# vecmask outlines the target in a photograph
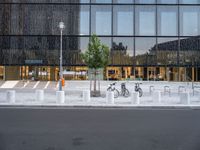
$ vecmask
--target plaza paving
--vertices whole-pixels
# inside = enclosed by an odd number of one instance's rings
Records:
[[[163,106],[178,107],[200,107],[200,83],[196,82],[195,83],[189,82],[178,82],[156,81],[117,81],[116,88],[120,90],[121,83],[125,82],[127,88],[131,94],[134,92],[134,86],[136,82],[142,82],[141,87],[144,93],[142,97],[137,102],[133,102],[133,98],[131,95],[127,98],[120,96],[114,99],[114,102],[110,102],[106,97],[106,90],[109,84],[114,81],[101,81],[101,97],[91,97],[89,101],[84,100],[83,95],[83,91],[90,89],[90,81],[70,81],[65,81],[65,85],[62,90],[65,91],[65,99],[64,103],[60,103],[57,99],[56,94],[57,89],[58,91],[58,83],[54,81],[0,81],[0,105],[6,106],[4,105],[35,106],[82,106],[115,107],[136,107],[141,107],[145,106],[150,107],[154,106],[157,107]],[[7,96],[7,91],[14,89],[16,93],[15,98],[15,102],[8,101]],[[40,101],[36,98],[35,90],[44,90],[44,100]],[[182,101],[181,96],[184,93],[189,94],[189,101],[185,102]],[[155,91],[160,91],[161,96],[159,101],[155,99],[157,99],[154,94]]]

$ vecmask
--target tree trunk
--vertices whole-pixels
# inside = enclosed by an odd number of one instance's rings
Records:
[[[96,77],[97,73],[96,72],[96,68],[94,71],[94,92],[96,95]]]

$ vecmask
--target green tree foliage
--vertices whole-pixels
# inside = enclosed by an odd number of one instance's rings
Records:
[[[94,72],[94,85],[93,96],[97,96],[98,95],[96,89],[96,81],[97,73],[98,75],[97,69],[106,67],[108,65],[109,61],[109,47],[101,43],[101,42],[98,37],[94,34],[90,37],[90,41],[88,45],[88,49],[84,52],[86,53],[82,53],[81,56],[84,62],[88,67],[88,68],[96,70]],[[100,92],[99,90],[98,92]]]
[[[89,68],[96,69],[103,68],[108,65],[109,61],[109,50],[108,46],[105,45],[101,43],[101,42],[97,36],[96,35],[92,35],[90,39],[90,41],[88,45],[88,48],[85,53],[82,53],[82,57],[84,62]]]

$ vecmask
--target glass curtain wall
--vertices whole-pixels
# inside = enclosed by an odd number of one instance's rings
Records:
[[[63,21],[66,27],[63,32],[63,62],[66,72],[80,70],[84,71],[87,69],[81,67],[85,66],[80,56],[80,53],[86,51],[89,38],[92,34],[97,34],[103,43],[109,46],[110,50],[110,62],[107,73],[110,79],[139,78],[147,80],[158,78],[164,80],[182,80],[186,79],[186,73],[195,81],[200,79],[199,69],[200,65],[200,43],[199,39],[200,29],[200,4],[199,0],[28,0],[4,0],[0,2],[0,65],[7,71],[6,66],[13,66],[20,67],[24,70],[24,75],[29,74],[27,70],[35,70],[34,66],[40,66],[39,70],[45,70],[50,75],[53,69],[54,74],[58,73],[60,41],[60,31],[58,27],[58,22]],[[49,76],[46,78],[57,78]]]

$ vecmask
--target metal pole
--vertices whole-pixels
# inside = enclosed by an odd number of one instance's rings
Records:
[[[59,91],[62,91],[62,80],[63,76],[62,67],[62,28],[61,30],[60,43],[60,74],[59,87]]]

